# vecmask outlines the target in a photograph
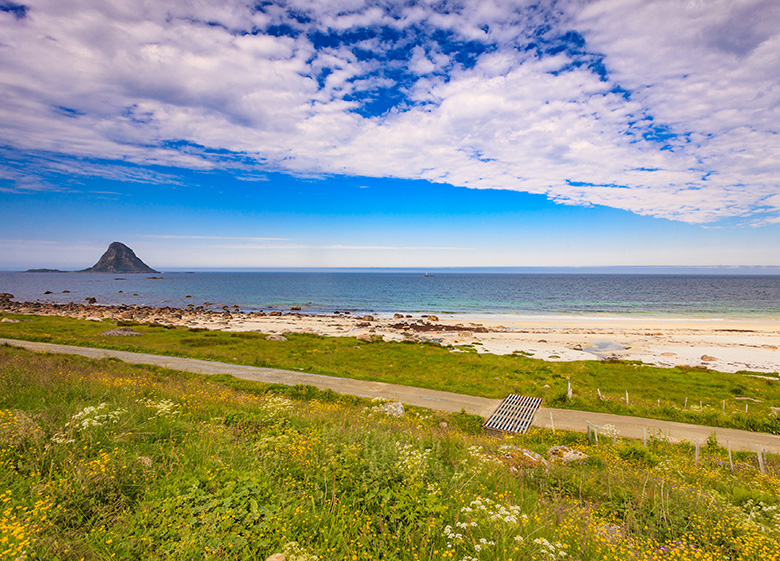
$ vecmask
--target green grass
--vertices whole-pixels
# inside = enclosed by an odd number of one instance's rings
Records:
[[[107,337],[99,334],[118,325],[112,321],[93,322],[67,318],[2,314],[25,321],[16,324],[0,323],[0,337],[4,337],[196,358],[257,366],[298,370],[313,373],[421,387],[492,398],[502,398],[511,393],[541,396],[546,406],[605,412],[780,434],[780,420],[769,406],[780,406],[780,380],[769,380],[747,376],[742,373],[725,373],[696,368],[662,368],[631,362],[609,361],[549,362],[517,354],[503,356],[470,352],[456,353],[434,344],[406,342],[359,341],[354,338],[291,334],[286,342],[266,341],[260,332],[232,333],[165,326],[132,325],[143,337]],[[566,378],[572,381],[573,400],[566,399]],[[760,403],[750,401],[747,414],[742,396],[758,399]],[[625,390],[629,390],[630,406],[624,403]],[[604,400],[598,400],[597,389],[601,391]],[[689,407],[683,408],[687,397]]]
[[[92,559],[260,559],[285,550],[288,560],[532,560],[563,559],[594,560],[699,559],[780,560],[780,527],[773,508],[780,503],[779,458],[769,456],[766,476],[758,472],[755,454],[735,454],[735,476],[730,473],[726,452],[711,441],[695,467],[692,447],[651,440],[648,449],[635,442],[589,444],[581,433],[537,430],[523,436],[497,437],[483,434],[477,418],[467,415],[445,415],[414,408],[398,419],[373,411],[371,402],[305,387],[270,386],[223,377],[217,379],[152,368],[0,347],[0,558],[61,560]],[[551,445],[570,445],[590,455],[583,462],[534,464],[525,459],[523,449],[545,454]]]

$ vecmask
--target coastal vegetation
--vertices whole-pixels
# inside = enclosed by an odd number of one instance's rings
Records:
[[[727,373],[690,367],[662,368],[634,362],[614,361],[557,362],[536,359],[519,352],[509,355],[478,353],[473,346],[450,348],[423,342],[385,342],[378,338],[369,341],[346,337],[328,337],[304,334],[289,334],[286,341],[268,341],[264,334],[253,332],[223,332],[177,326],[104,320],[97,322],[60,317],[1,314],[21,321],[17,323],[0,323],[0,337],[187,357],[264,367],[273,367],[341,377],[378,381],[500,399],[511,393],[543,397],[545,406],[604,412],[780,434],[780,420],[776,407],[780,407],[780,378],[747,372]],[[124,324],[143,336],[113,337],[100,334]],[[572,384],[572,399],[567,398],[567,383]]]
[[[711,438],[696,463],[692,446],[651,438],[647,446],[620,438],[591,443],[580,433],[534,429],[526,435],[502,436],[484,434],[479,417],[409,408],[401,418],[385,414],[371,401],[305,387],[271,386],[224,377],[205,377],[115,361],[35,353],[0,345],[0,559],[261,559],[284,551],[287,560],[584,560],[780,560],[780,461],[770,454],[762,475],[755,454],[735,453],[733,475],[727,452]],[[552,460],[554,445],[582,452],[577,461]]]

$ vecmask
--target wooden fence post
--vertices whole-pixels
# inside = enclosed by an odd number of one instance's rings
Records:
[[[728,455],[731,474],[734,475],[734,466],[732,456],[732,452],[730,444],[730,441],[727,441]]]
[[[759,466],[762,475],[765,475],[765,464],[763,456],[763,452],[761,448],[757,445],[756,447],[757,451]]]
[[[698,438],[695,445],[695,466],[697,467],[699,466],[699,462],[700,444]]]
[[[550,418],[551,426],[553,434],[555,434],[555,426],[554,424],[552,410],[550,413]]]

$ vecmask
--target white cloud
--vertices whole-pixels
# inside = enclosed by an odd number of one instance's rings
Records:
[[[100,158],[203,169],[247,165],[203,149],[228,150],[257,161],[260,169],[310,174],[341,174],[418,178],[476,188],[506,189],[544,194],[561,203],[607,205],[641,214],[695,223],[758,214],[769,224],[780,210],[776,198],[780,173],[780,7],[773,1],[598,0],[531,8],[510,0],[472,1],[445,12],[424,4],[295,0],[256,11],[240,0],[223,3],[80,0],[30,0],[26,19],[0,12],[0,81],[4,102],[0,108],[0,142],[18,151],[67,155],[62,161],[93,175],[102,167],[83,158]],[[372,115],[365,105],[383,94],[383,88],[405,99],[386,113]],[[354,33],[352,45],[335,41],[316,49],[312,34]],[[20,178],[19,169],[7,174],[17,190],[39,182]],[[562,42],[560,36],[573,29],[584,37],[584,45]],[[365,29],[378,26],[397,32],[370,36]],[[430,39],[438,32],[450,33],[449,43]],[[272,26],[286,26],[296,32],[271,34]],[[456,43],[469,41],[484,48],[470,50]],[[409,53],[382,60],[383,52]],[[464,65],[457,52],[477,62]]]

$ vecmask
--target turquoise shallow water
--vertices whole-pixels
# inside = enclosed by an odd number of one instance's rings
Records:
[[[358,313],[426,312],[443,314],[518,315],[559,315],[576,316],[609,315],[645,317],[780,319],[780,276],[511,274],[443,273],[427,277],[421,273],[367,272],[210,272],[206,273],[166,273],[158,275],[128,275],[65,273],[0,273],[0,292],[12,293],[18,301],[83,302],[86,297],[95,297],[98,303],[182,307],[210,302],[219,305],[237,305],[245,311],[281,309],[297,306],[310,313],[330,313],[337,310]]]

